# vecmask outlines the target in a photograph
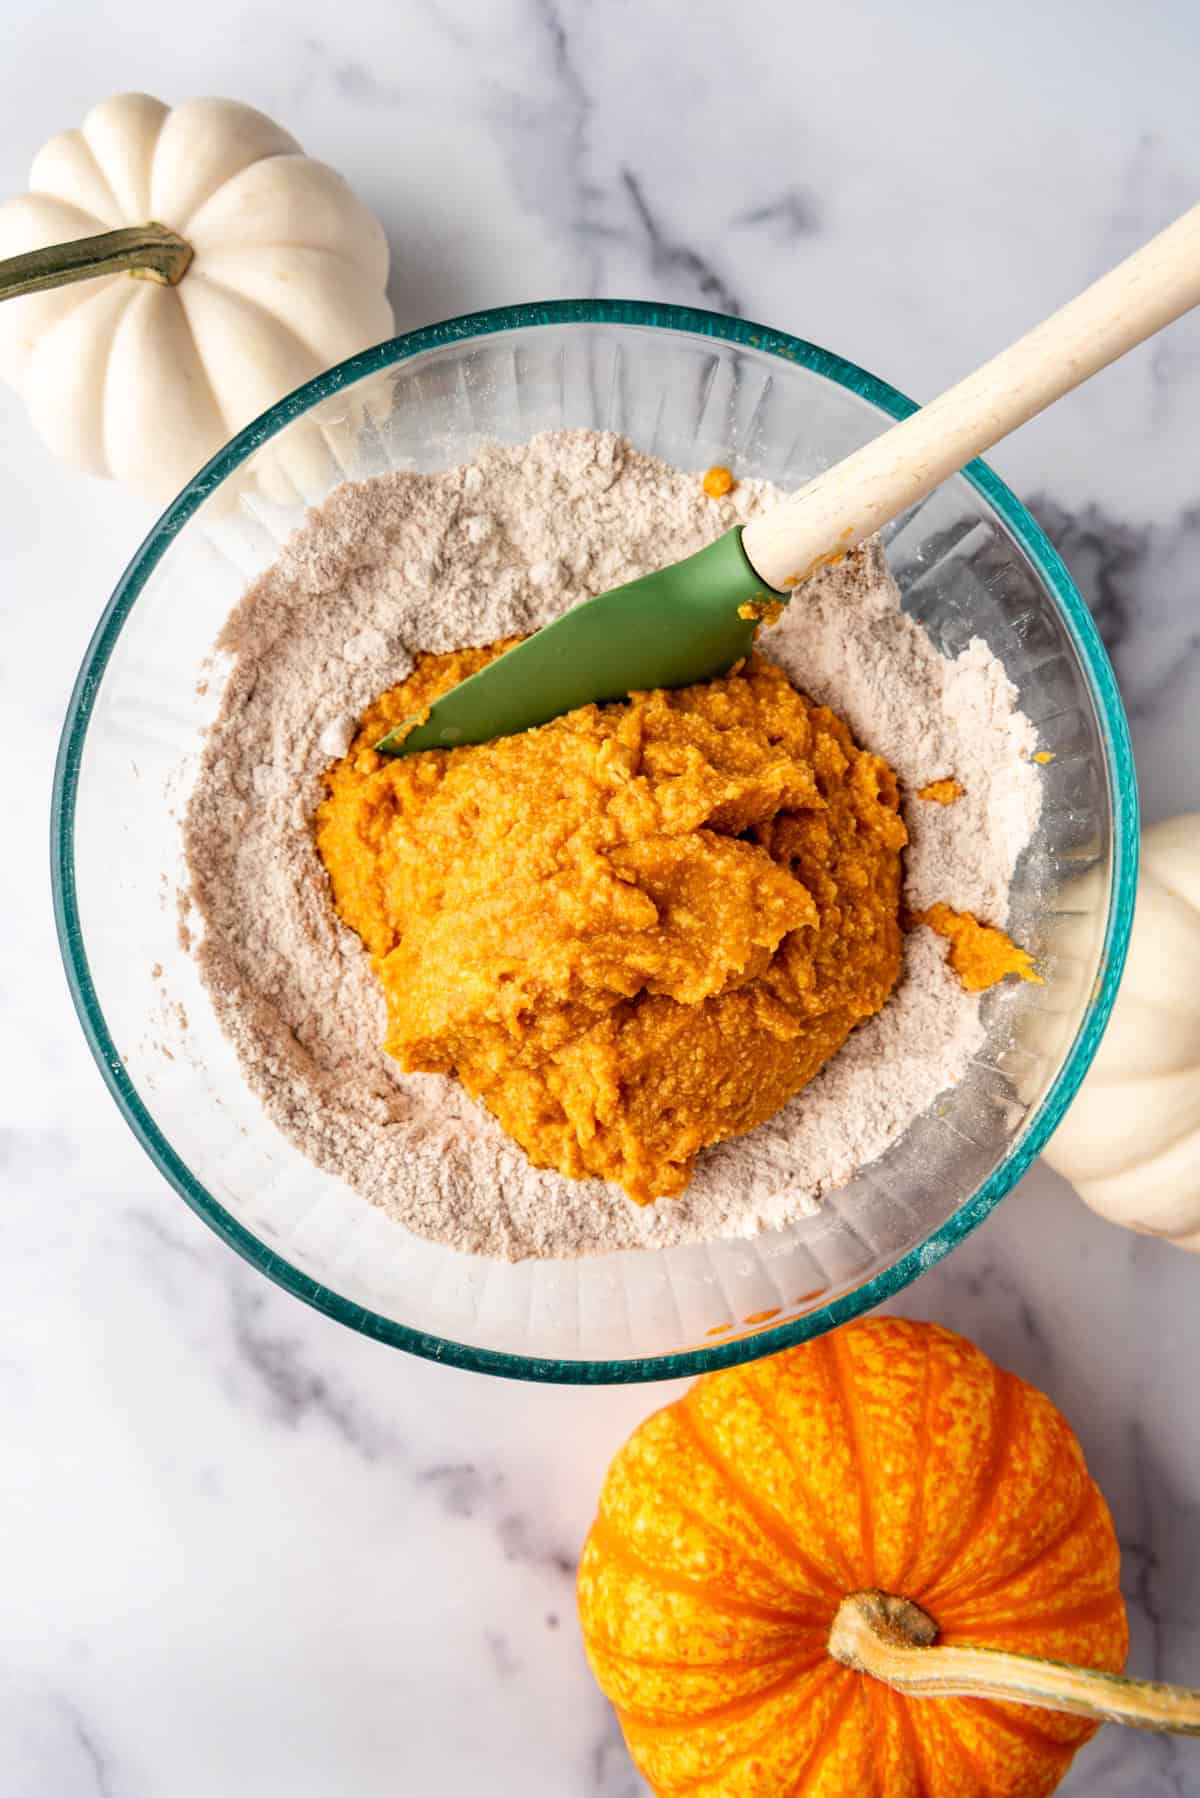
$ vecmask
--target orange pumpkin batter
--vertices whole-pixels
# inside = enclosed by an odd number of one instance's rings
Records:
[[[910,923],[926,925],[950,942],[948,960],[969,993],[987,990],[1012,973],[1018,974],[1022,980],[1036,984],[1044,984],[1041,976],[1035,971],[1032,956],[1016,944],[999,928],[982,924],[969,912],[957,912],[944,903],[940,902],[911,915]]]
[[[756,656],[728,677],[678,691],[635,694],[628,704],[584,707],[541,728],[485,745],[387,760],[371,745],[499,652],[502,646],[422,658],[413,674],[369,709],[351,751],[330,771],[316,835],[339,914],[370,950],[388,1001],[387,1049],[406,1070],[455,1073],[538,1165],[619,1183],[639,1204],[684,1190],[699,1149],[758,1125],[809,1082],[859,1022],[881,1009],[901,968],[900,852],[906,841],[893,770],[857,747],[841,720],[796,692],[780,669]]]
[[[921,800],[948,806],[958,801],[963,796],[963,788],[956,778],[947,778],[933,781],[918,789],[917,796]]]

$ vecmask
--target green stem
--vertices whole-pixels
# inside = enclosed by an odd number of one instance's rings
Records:
[[[181,279],[193,257],[192,247],[180,236],[163,225],[149,223],[42,248],[0,261],[0,301],[110,274],[125,273],[163,285],[174,285]]]

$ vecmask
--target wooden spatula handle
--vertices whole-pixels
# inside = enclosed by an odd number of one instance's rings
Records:
[[[744,528],[742,545],[755,570],[768,585],[782,591],[796,585],[824,563],[836,558],[927,494],[944,479],[1072,389],[1200,302],[1200,205],[1196,206],[1071,302],[928,405],[819,476],[790,499]]]

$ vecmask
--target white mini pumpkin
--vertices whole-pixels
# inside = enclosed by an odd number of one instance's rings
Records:
[[[1200,1253],[1200,813],[1161,822],[1144,832],[1137,904],[1125,971],[1108,1028],[1079,1093],[1044,1153],[1097,1213],[1133,1229],[1167,1238],[1180,1246]]]
[[[394,321],[385,293],[389,253],[382,227],[334,170],[304,155],[293,138],[260,112],[230,99],[197,99],[172,109],[148,95],[127,94],[101,102],[76,129],[50,139],[33,161],[30,192],[0,206],[0,258],[132,225],[163,224],[185,239],[194,253],[177,285],[164,285],[121,272],[0,303],[0,372],[22,392],[36,427],[55,451],[88,471],[118,479],[158,502],[168,500],[229,437],[286,393],[335,362],[390,335]]]

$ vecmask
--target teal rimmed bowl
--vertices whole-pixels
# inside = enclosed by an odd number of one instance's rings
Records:
[[[1006,1194],[1047,1140],[1086,1072],[1112,1004],[1126,949],[1136,883],[1137,799],[1127,727],[1110,666],[1085,606],[1042,531],[986,465],[976,462],[890,529],[887,552],[906,604],[946,655],[980,635],[999,653],[1049,751],[1042,822],[1014,883],[1014,934],[1047,955],[1048,983],[988,999],[988,1040],[963,1081],[814,1216],[755,1240],[512,1266],[471,1258],[413,1237],[307,1161],[272,1127],[245,1086],[185,950],[172,900],[179,863],[178,816],[217,695],[197,679],[214,638],[247,581],[271,562],[303,511],[344,479],[465,460],[489,437],[515,441],[558,425],[612,428],[686,468],[724,462],[792,488],[912,410],[912,402],[861,369],[807,342],[718,314],[634,302],[576,301],[502,309],[450,320],[365,351],[289,396],[232,441],[165,511],[121,579],[89,647],[70,702],[57,764],[52,815],[53,894],[64,963],[81,1024],[120,1111],[165,1178],[229,1245],[284,1288],[355,1329],[412,1352],[479,1371],[565,1383],[654,1380],[726,1365],[811,1337],[881,1302],[949,1252]]]

